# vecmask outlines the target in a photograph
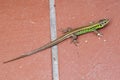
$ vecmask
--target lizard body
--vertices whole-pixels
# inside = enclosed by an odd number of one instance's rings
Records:
[[[101,19],[103,20],[99,20],[98,22],[90,24],[91,25],[75,28],[77,29],[70,29],[72,28],[67,29],[64,33],[66,33],[64,35],[48,43],[39,48],[36,49],[32,51],[22,55],[13,59],[3,62],[3,63],[7,63],[13,61],[26,57],[37,53],[51,47],[58,44],[59,43],[69,38],[72,38],[74,43],[76,43],[77,37],[78,36],[79,36],[86,33],[93,32],[97,33],[99,36],[100,34],[97,30],[102,28],[106,26],[104,25],[107,25],[109,21],[108,19]]]

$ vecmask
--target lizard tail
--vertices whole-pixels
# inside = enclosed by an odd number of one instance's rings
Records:
[[[10,62],[23,58],[29,55],[23,55],[21,56],[20,56],[16,58],[3,62],[4,64]]]

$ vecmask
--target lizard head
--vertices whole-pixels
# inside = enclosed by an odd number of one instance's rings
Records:
[[[108,24],[109,23],[109,19],[101,19],[103,20],[99,20],[99,24],[100,28],[101,28]]]

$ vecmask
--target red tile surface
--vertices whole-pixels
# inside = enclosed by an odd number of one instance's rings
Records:
[[[52,79],[51,64],[51,57],[50,50],[47,50],[40,53],[42,54],[37,54],[20,60],[6,64],[2,64],[3,61],[8,60],[12,58],[14,58],[22,54],[32,50],[44,44],[49,41],[50,41],[49,21],[49,2],[45,0],[28,0],[30,1],[24,0],[1,0],[0,3],[0,45],[0,80],[50,80]]]
[[[120,14],[119,16],[120,10],[120,1],[118,0],[77,0],[56,0],[56,4],[57,26],[57,30],[62,29],[69,27],[75,28],[76,27],[85,25],[89,24],[89,22],[93,21],[97,21],[100,19],[105,18],[109,18],[110,20],[110,24],[105,28],[99,31],[105,35],[100,39],[93,33],[86,34],[79,37],[79,46],[76,47],[76,46],[70,43],[71,39],[67,40],[62,43],[58,45],[59,58],[60,80],[119,80],[120,76],[120,63],[119,65],[120,59],[120,37],[119,33],[120,27],[119,28],[120,22]],[[16,61],[6,64],[2,64],[3,61],[8,60],[15,57],[39,47],[40,46],[50,41],[49,14],[49,1],[45,0],[28,0],[30,1],[24,0],[1,0],[0,3],[0,59],[0,80],[52,80],[51,61],[51,53],[50,49],[44,51],[32,56]],[[62,35],[62,33],[58,31],[58,36]]]
[[[59,45],[59,60],[60,76],[60,80],[119,80],[120,78],[120,63],[119,65],[120,59],[120,37],[119,33],[120,27],[119,28],[120,14],[119,16],[120,8],[120,1],[118,0],[103,0],[105,1],[99,0],[68,0],[59,0],[56,2],[57,14],[57,23],[58,29],[63,28],[71,27],[74,28],[78,26],[82,26],[87,24],[91,21],[96,21],[103,18],[109,18],[110,20],[110,24],[105,28],[99,31],[105,35],[100,39],[99,39],[92,33],[87,34],[79,37],[79,45],[80,46],[76,47],[72,44],[70,44],[70,40],[66,41],[63,43]]]

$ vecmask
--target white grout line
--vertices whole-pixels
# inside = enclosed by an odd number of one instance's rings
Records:
[[[55,40],[57,38],[56,25],[56,20],[55,7],[55,1],[53,0],[49,0],[50,10],[50,24],[51,36],[51,40]],[[53,80],[59,80],[59,76],[58,65],[58,51],[57,46],[53,46],[52,49],[52,70],[53,76]]]

